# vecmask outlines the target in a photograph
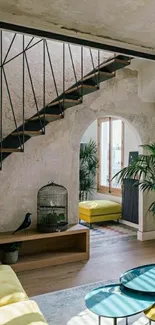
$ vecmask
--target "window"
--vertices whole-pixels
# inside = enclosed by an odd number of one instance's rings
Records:
[[[98,151],[99,157],[98,180],[98,191],[102,193],[109,193],[115,195],[121,195],[121,186],[119,182],[118,184],[116,179],[112,180],[112,178],[120,169],[124,167],[124,123],[119,119],[109,117],[107,118],[103,118],[98,120]]]

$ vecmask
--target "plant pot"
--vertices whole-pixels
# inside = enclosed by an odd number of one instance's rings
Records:
[[[7,265],[14,264],[18,261],[18,250],[11,252],[3,252],[3,256],[2,263],[5,264],[9,264]]]

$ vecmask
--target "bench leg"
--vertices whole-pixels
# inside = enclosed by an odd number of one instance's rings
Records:
[[[89,223],[89,228],[92,229],[93,229],[93,224],[91,223]]]

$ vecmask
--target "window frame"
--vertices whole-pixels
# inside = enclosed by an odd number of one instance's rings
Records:
[[[97,191],[100,193],[102,193],[117,196],[121,196],[122,192],[122,189],[120,188],[115,188],[111,186],[111,167],[112,159],[111,155],[112,149],[112,121],[117,120],[121,120],[120,118],[109,117],[105,117],[103,118],[99,118],[97,123],[98,127],[97,137],[98,141],[98,161],[97,180]],[[101,161],[100,157],[101,147],[101,124],[104,122],[106,122],[109,121],[109,186],[105,186],[100,184],[101,174]],[[121,150],[121,168],[125,167],[124,166],[124,131],[125,127],[124,126],[124,122],[122,121],[122,131]]]

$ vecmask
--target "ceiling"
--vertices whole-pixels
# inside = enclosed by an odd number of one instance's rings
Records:
[[[90,0],[30,0],[0,0],[0,20],[6,22],[17,24],[59,33],[61,34],[68,35],[94,40],[99,40],[99,42],[107,42],[123,44],[131,48],[136,47],[142,48],[151,53],[155,53],[155,0],[98,0],[94,1]]]

